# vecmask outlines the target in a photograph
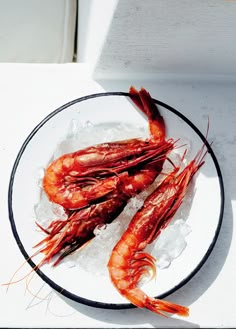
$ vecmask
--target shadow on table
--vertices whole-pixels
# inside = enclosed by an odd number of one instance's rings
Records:
[[[76,305],[71,301],[67,300],[67,304],[68,303],[78,311],[86,315],[99,321],[105,322],[112,325],[129,326],[140,326],[150,325],[157,328],[160,327],[166,327],[195,328],[199,328],[199,325],[188,321],[187,318],[174,318],[170,317],[166,318],[153,313],[147,310],[134,308],[122,310],[116,310],[98,309],[84,305]]]

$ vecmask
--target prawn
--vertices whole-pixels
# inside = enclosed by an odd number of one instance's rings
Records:
[[[170,302],[150,297],[142,290],[137,286],[143,276],[152,273],[151,277],[155,276],[156,270],[154,257],[144,251],[145,247],[154,241],[161,232],[169,223],[180,206],[186,193],[189,184],[195,174],[204,163],[204,158],[207,152],[204,152],[204,144],[195,157],[184,169],[180,170],[180,166],[174,167],[173,171],[167,175],[157,188],[148,196],[140,210],[134,216],[129,224],[127,229],[113,249],[107,266],[111,280],[116,289],[133,304],[141,308],[146,308],[158,314],[165,315],[165,312],[177,314],[183,316],[188,316],[189,310],[187,307],[178,305]],[[185,157],[185,152],[181,160]]]
[[[166,129],[164,120],[149,93],[143,88],[138,92],[134,87],[130,87],[130,98],[147,117],[149,125],[150,138],[146,139],[133,138],[133,139],[104,143],[93,146],[71,153],[65,154],[52,162],[46,169],[42,184],[44,190],[50,201],[61,205],[66,209],[77,209],[82,208],[107,197],[110,193],[116,189],[119,184],[121,178],[120,174],[124,172],[132,173],[144,167],[149,163],[153,163],[153,166],[148,166],[143,184],[144,189],[148,180],[150,185],[162,168],[163,158],[157,167],[157,160],[164,149],[171,149],[174,141],[165,139],[166,135]],[[138,182],[142,185],[142,181]]]

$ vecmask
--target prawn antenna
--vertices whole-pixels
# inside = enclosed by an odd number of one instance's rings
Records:
[[[37,271],[42,264],[43,261],[30,270],[31,271],[19,279],[15,280],[14,279],[17,274],[29,260],[36,256],[41,251],[36,251],[36,252],[24,261],[16,271],[15,271],[10,279],[10,281],[6,283],[3,283],[2,286],[7,286],[7,292],[10,286],[11,285],[20,282],[27,278],[33,271]]]
[[[201,148],[197,154],[196,155],[194,161],[195,159],[195,162],[199,164],[199,166],[203,165],[204,161],[203,161],[205,157],[208,152],[208,150],[207,148],[204,152],[204,150],[206,146],[207,140],[208,139],[210,123],[209,117],[208,115],[207,131],[206,129],[205,139],[203,144]],[[209,145],[211,146],[213,143],[212,141]]]

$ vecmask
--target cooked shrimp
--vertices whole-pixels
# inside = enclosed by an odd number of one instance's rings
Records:
[[[147,245],[153,242],[172,219],[182,202],[187,190],[189,184],[194,175],[204,163],[203,159],[206,153],[203,154],[204,144],[202,148],[194,158],[181,172],[179,167],[175,167],[174,169],[145,201],[141,209],[135,215],[131,221],[127,229],[112,251],[108,264],[108,268],[111,280],[118,291],[132,303],[137,306],[142,308],[146,308],[154,312],[164,315],[164,312],[172,313],[187,317],[189,311],[187,307],[178,305],[162,300],[157,299],[150,297],[138,287],[141,277],[148,274],[150,270],[154,277],[156,270],[155,263],[155,259],[144,250]]]
[[[66,154],[53,161],[46,169],[43,181],[43,187],[50,201],[60,204],[66,209],[77,209],[87,206],[108,195],[118,187],[120,175],[123,171],[131,175],[141,169],[145,166],[147,174],[144,187],[148,179],[150,185],[153,181],[153,175],[149,175],[148,170],[155,171],[155,178],[161,168],[160,164],[164,162],[164,157],[160,158],[164,151],[173,148],[173,140],[165,140],[166,134],[166,130],[164,120],[148,92],[143,87],[139,92],[131,86],[130,91],[130,97],[148,118],[150,135],[150,139],[140,139],[136,138],[128,140],[114,142],[110,142],[88,147],[73,153]],[[158,167],[157,160],[160,160]],[[147,167],[148,163],[153,164]],[[140,180],[138,184],[143,184]]]

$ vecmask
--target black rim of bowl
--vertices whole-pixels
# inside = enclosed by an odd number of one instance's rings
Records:
[[[129,303],[107,303],[90,300],[72,293],[60,286],[43,273],[42,269],[37,269],[35,264],[27,253],[21,240],[18,234],[14,218],[12,203],[12,195],[15,175],[21,158],[29,142],[44,124],[60,112],[75,104],[92,98],[108,96],[122,96],[129,97],[131,94],[124,92],[106,92],[102,93],[96,93],[75,99],[63,105],[52,112],[41,121],[31,132],[24,142],[18,154],[14,163],[10,178],[8,194],[8,205],[9,219],[14,237],[21,252],[30,265],[45,282],[59,293],[72,300],[89,306],[108,309],[126,309],[136,307]],[[172,107],[158,100],[153,99],[156,104],[161,106],[175,114],[187,123],[197,134],[205,144],[216,168],[219,181],[221,197],[221,203],[218,223],[214,237],[210,244],[210,245],[203,258],[191,273],[178,284],[168,291],[156,297],[162,299],[178,290],[188,282],[199,270],[207,260],[217,240],[222,223],[224,207],[224,188],[223,179],[219,165],[215,155],[210,145],[203,134],[199,130],[190,120],[181,113]]]

